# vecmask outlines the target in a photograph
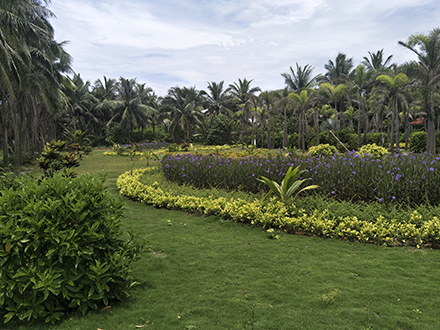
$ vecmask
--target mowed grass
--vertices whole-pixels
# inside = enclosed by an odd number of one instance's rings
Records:
[[[271,239],[263,229],[223,220],[216,217],[203,217],[176,211],[164,210],[128,200],[125,204],[124,228],[149,238],[150,248],[141,259],[134,264],[133,275],[140,283],[129,298],[102,311],[89,313],[84,317],[78,314],[70,315],[62,322],[56,325],[16,323],[9,323],[0,327],[6,329],[103,329],[107,330],[146,329],[395,329],[440,329],[439,295],[440,271],[440,250],[405,248],[392,248],[334,240],[283,234],[280,240]],[[115,184],[117,177],[124,171],[147,165],[145,160],[103,156],[101,151],[97,151],[85,158],[77,172],[107,173],[109,191],[116,197],[118,193]]]

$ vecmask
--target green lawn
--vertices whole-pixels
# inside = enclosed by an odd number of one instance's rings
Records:
[[[206,218],[177,211],[163,210],[126,200],[124,226],[138,235],[150,237],[150,249],[141,260],[134,264],[133,275],[141,284],[133,289],[131,297],[103,311],[85,315],[70,315],[58,325],[8,323],[0,329],[91,329],[120,330],[133,329],[279,329],[440,329],[439,307],[440,251],[406,247],[396,248],[285,234],[280,240],[270,239],[263,229],[210,217]],[[116,196],[115,180],[123,172],[146,164],[145,160],[131,160],[126,157],[107,157],[96,151],[85,158],[78,172],[107,173],[109,191]]]

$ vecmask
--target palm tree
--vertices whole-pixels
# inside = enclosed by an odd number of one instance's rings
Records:
[[[305,153],[305,133],[307,129],[307,121],[306,114],[307,110],[313,106],[313,102],[315,101],[314,97],[310,95],[311,90],[304,90],[298,93],[296,92],[292,92],[287,96],[293,101],[294,107],[297,111],[299,115],[299,120],[298,143],[298,148],[301,148]]]
[[[301,91],[304,89],[312,87],[316,82],[317,76],[312,77],[312,72],[314,68],[308,64],[303,68],[296,63],[296,71],[290,66],[290,73],[282,73],[281,75],[285,78],[285,82],[286,86],[289,91]]]
[[[319,94],[320,98],[325,98],[326,102],[334,105],[335,112],[336,118],[336,126],[339,131],[340,128],[340,120],[341,114],[344,110],[344,104],[348,96],[348,85],[342,83],[336,86],[325,82],[320,84],[319,89]]]
[[[196,90],[195,87],[188,88],[186,87],[181,88],[177,87],[173,87],[168,91],[168,95],[162,100],[162,112],[167,118],[170,124],[170,131],[174,139],[177,140],[177,133],[180,129],[184,138],[187,142],[191,141],[191,132],[198,124],[201,125],[203,116],[201,111],[203,108],[203,104],[207,102],[204,98],[204,92]]]
[[[338,84],[344,81],[352,74],[353,64],[353,59],[351,58],[347,59],[346,54],[340,52],[337,56],[334,63],[331,59],[327,62],[329,63],[324,66],[327,71],[324,76],[328,82],[332,82]]]
[[[411,35],[406,42],[399,41],[399,44],[415,53],[418,59],[418,64],[416,68],[415,77],[418,85],[422,90],[424,106],[426,114],[427,126],[427,132],[428,136],[427,141],[427,152],[436,153],[435,122],[434,91],[440,79],[440,28],[435,28],[427,35],[420,34],[416,35]]]
[[[376,78],[376,80],[379,84],[376,90],[379,94],[383,95],[381,102],[388,104],[390,112],[391,118],[390,141],[392,154],[394,151],[394,130],[396,135],[396,143],[398,146],[399,140],[399,111],[402,107],[409,108],[407,100],[407,90],[409,83],[409,78],[404,73],[400,73],[393,77],[386,75],[381,75]]]
[[[358,125],[357,129],[358,131],[357,146],[358,150],[361,146],[361,125],[364,129],[364,138],[363,143],[366,144],[367,142],[367,133],[368,129],[367,125],[366,102],[367,93],[371,84],[370,81],[370,75],[368,71],[364,65],[358,65],[354,72],[353,78],[350,82],[349,89],[354,93],[353,101],[358,104],[359,108]]]
[[[98,99],[102,102],[103,101],[110,100],[114,100],[116,97],[117,86],[117,82],[116,79],[109,79],[105,76],[103,76],[103,81],[99,79],[95,81],[93,88],[92,94]]]
[[[381,71],[390,69],[391,67],[395,65],[396,64],[391,63],[391,61],[393,57],[393,55],[389,55],[384,61],[384,55],[383,48],[375,53],[368,52],[369,56],[370,57],[363,57],[363,60],[361,64],[362,64],[366,67],[367,71]]]
[[[131,141],[131,132],[133,129],[145,127],[147,124],[149,115],[153,110],[148,106],[142,103],[142,93],[139,92],[139,87],[136,82],[136,79],[126,79],[121,76],[119,82],[117,85],[117,100],[109,100],[105,101],[98,106],[98,108],[109,108],[112,112],[112,116],[106,125],[108,126],[113,122],[117,122],[121,124],[121,128],[128,133],[128,140]]]
[[[62,84],[65,80],[61,73],[70,72],[70,57],[63,49],[64,43],[57,43],[54,39],[54,31],[48,20],[54,15],[38,1],[22,0],[17,1],[5,0],[0,3],[0,19],[2,26],[0,33],[0,90],[2,90],[0,97],[0,110],[3,138],[4,163],[7,167],[8,161],[7,149],[9,136],[9,130],[8,126],[12,124],[14,143],[14,166],[22,166],[23,145],[26,141],[27,150],[35,147],[34,130],[40,119],[34,116],[41,108],[47,111],[59,108],[66,104],[61,90]],[[51,123],[46,123],[47,127]]]
[[[208,87],[209,93],[206,94],[208,105],[208,111],[209,115],[217,115],[223,113],[229,113],[228,104],[230,102],[230,98],[227,92],[224,88],[224,81],[219,82],[221,83],[208,82]]]
[[[258,87],[250,87],[251,84],[253,80],[254,79],[248,80],[246,78],[242,79],[244,80],[238,79],[238,83],[234,82],[230,84],[227,90],[234,99],[235,103],[239,105],[246,103],[249,99],[251,95],[261,91],[262,90]]]

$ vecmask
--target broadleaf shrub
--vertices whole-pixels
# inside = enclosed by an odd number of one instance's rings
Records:
[[[420,132],[416,132],[412,133],[410,140],[410,150],[414,152],[425,152],[427,147],[427,134],[426,132],[418,131]]]
[[[133,235],[124,233],[120,225],[122,202],[111,197],[104,187],[104,177],[97,178],[91,175],[80,176],[74,179],[57,174],[38,180],[27,177],[22,177],[17,187],[3,190],[0,199],[0,313],[5,317],[5,323],[12,319],[27,320],[44,319],[48,322],[57,322],[66,312],[79,311],[84,314],[89,310],[98,309],[108,305],[110,301],[120,300],[128,294],[128,290],[134,282],[130,275],[130,263],[137,259],[145,246],[145,242],[135,242]]]
[[[337,148],[334,146],[327,144],[319,144],[321,145],[314,146],[309,148],[309,150],[308,154],[311,156],[332,156],[338,152]]]
[[[364,156],[368,155],[372,158],[377,159],[381,158],[385,155],[389,154],[388,150],[384,147],[378,146],[374,143],[372,144],[368,144],[361,147],[359,151],[359,155]]]

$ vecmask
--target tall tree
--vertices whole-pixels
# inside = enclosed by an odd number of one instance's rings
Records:
[[[425,108],[427,123],[427,132],[428,136],[427,141],[427,152],[436,153],[435,123],[435,116],[434,97],[435,91],[438,87],[438,83],[440,79],[440,28],[434,28],[428,35],[420,34],[410,36],[406,42],[399,41],[399,44],[415,53],[418,59],[418,66],[415,75],[418,85],[422,91],[424,107]]]
[[[109,125],[113,122],[117,122],[121,124],[121,129],[128,133],[128,140],[131,141],[131,132],[133,129],[145,127],[148,121],[149,115],[153,110],[148,106],[142,103],[142,94],[139,90],[139,86],[136,81],[136,79],[126,79],[121,76],[119,82],[117,85],[117,100],[107,100],[97,107],[108,108],[112,110],[112,116],[107,125]]]
[[[335,84],[339,84],[343,82],[352,74],[353,64],[353,58],[347,58],[346,54],[340,52],[336,57],[335,61],[329,60],[327,65],[323,65],[327,71],[324,76],[327,80],[327,81],[331,82]]]
[[[209,91],[206,95],[208,106],[208,111],[209,115],[227,114],[230,112],[229,108],[230,98],[228,94],[226,89],[224,89],[224,80],[219,83],[213,82],[208,82],[208,87],[207,87]]]
[[[203,116],[202,112],[203,106],[206,101],[204,97],[204,92],[198,90],[194,87],[188,88],[173,87],[168,91],[168,95],[162,100],[162,112],[167,118],[170,124],[169,129],[175,141],[179,140],[177,134],[181,130],[184,139],[188,142],[191,141],[192,134],[191,133],[197,125],[201,125]]]
[[[409,83],[408,77],[404,73],[400,73],[393,77],[386,75],[381,75],[376,78],[376,80],[379,84],[376,92],[383,94],[382,104],[383,103],[387,104],[390,112],[391,118],[390,141],[392,154],[394,151],[394,132],[396,136],[396,144],[399,144],[399,116],[400,110],[404,107],[408,110],[407,94],[408,96],[407,90]]]
[[[384,57],[384,50],[382,49],[374,53],[368,52],[369,56],[370,57],[363,57],[363,60],[361,64],[362,64],[366,67],[367,71],[378,71],[390,69],[390,68],[395,64],[391,63],[393,56],[394,55],[389,55],[385,60]]]
[[[234,82],[230,84],[227,90],[235,100],[236,104],[240,105],[246,103],[249,99],[251,94],[254,94],[261,91],[262,90],[258,87],[251,87],[251,84],[253,80],[254,79],[248,80],[246,78],[242,79],[244,80],[238,79],[238,82]]]
[[[293,101],[294,107],[298,113],[299,117],[299,121],[298,144],[298,148],[301,148],[305,152],[306,145],[305,144],[305,135],[307,128],[307,122],[306,113],[313,105],[315,98],[310,95],[311,90],[303,90],[299,93],[295,92],[291,92],[288,97]]]
[[[290,66],[290,73],[282,73],[281,76],[285,77],[285,82],[286,86],[289,91],[301,91],[307,88],[313,87],[316,82],[317,76],[312,76],[313,69],[314,69],[311,65],[307,64],[303,68],[296,63],[296,71]]]

